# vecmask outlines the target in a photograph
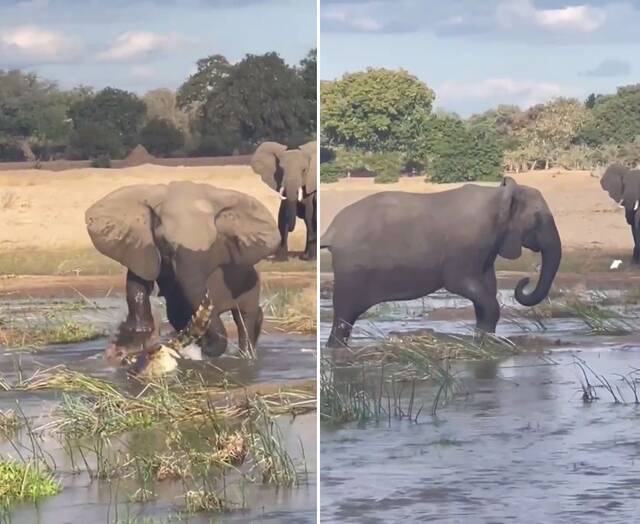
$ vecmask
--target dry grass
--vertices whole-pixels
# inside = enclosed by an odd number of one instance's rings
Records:
[[[265,319],[277,325],[280,329],[289,333],[315,333],[317,328],[316,318],[317,312],[317,292],[315,286],[307,287],[297,290],[285,288],[276,289],[265,286],[264,294],[265,298],[262,306],[265,313]]]

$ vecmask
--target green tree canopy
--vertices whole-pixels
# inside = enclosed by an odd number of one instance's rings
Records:
[[[601,95],[594,98],[592,108],[583,128],[578,136],[578,140],[590,146],[600,146],[606,144],[621,144],[630,143],[640,136],[640,84],[617,88],[617,93],[613,95]]]
[[[147,111],[146,104],[134,94],[126,91],[108,87],[99,92],[94,96],[87,96],[72,104],[69,110],[69,115],[72,121],[74,130],[76,135],[81,134],[86,130],[90,130],[92,136],[96,135],[95,125],[99,124],[111,138],[116,136],[120,144],[119,150],[121,154],[136,145],[139,133],[144,123]],[[90,148],[84,152],[77,148],[85,142],[77,137],[74,140],[73,154],[80,157],[92,157]]]
[[[227,78],[233,66],[228,61],[225,57],[219,54],[215,54],[201,59],[197,61],[197,71],[188,78],[178,90],[176,98],[178,107],[183,109],[196,108],[204,104],[209,96],[213,91],[217,90],[223,80]]]
[[[310,138],[309,123],[314,116],[304,95],[305,89],[303,80],[294,67],[288,66],[275,52],[262,55],[248,55],[229,70],[229,74],[210,92],[205,102],[199,109],[197,127],[202,137],[201,152],[212,154],[231,153],[232,146],[249,150],[262,141],[273,140],[292,145],[302,144]]]
[[[332,82],[323,82],[321,88],[321,115],[324,136],[331,145],[360,148],[371,151],[389,151],[394,150],[405,151],[412,148],[414,138],[424,132],[435,96],[433,91],[419,79],[404,70],[370,69],[366,71],[346,74],[339,80]]]
[[[153,155],[162,157],[166,157],[171,155],[184,146],[185,140],[182,131],[175,126],[171,121],[159,118],[153,118],[143,128],[140,133],[139,142]]]

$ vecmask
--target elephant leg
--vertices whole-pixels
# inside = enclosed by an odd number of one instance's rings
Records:
[[[126,277],[126,298],[128,309],[127,319],[120,325],[116,339],[116,345],[130,346],[143,344],[146,339],[152,334],[154,327],[154,320],[151,312],[150,297],[153,290],[154,282],[145,280],[129,270]]]
[[[202,351],[208,356],[213,357],[221,356],[226,350],[227,346],[227,333],[223,323],[219,315],[215,314],[211,317],[211,322],[208,330],[201,342]]]
[[[634,223],[632,223],[631,228],[634,241],[634,246],[632,260],[632,264],[636,264],[636,265],[640,264],[640,232]]]
[[[334,284],[333,299],[334,317],[331,332],[327,342],[327,348],[334,348],[345,347],[350,337],[353,326],[357,320],[369,307],[360,303],[359,298],[360,294],[356,291],[356,287],[342,278],[336,277]]]
[[[304,207],[304,218],[306,227],[307,235],[305,252],[299,257],[304,260],[315,260],[317,255],[317,251],[316,247],[317,243],[317,235],[316,200],[314,194],[313,198],[309,198],[309,200]]]
[[[500,307],[496,295],[495,273],[492,269],[488,270],[481,278],[466,279],[460,282],[456,289],[449,290],[464,297],[472,301],[476,315],[476,331],[479,333],[494,333],[500,316]]]
[[[248,350],[255,351],[258,338],[260,334],[263,320],[263,315],[262,310],[259,306],[257,309],[251,312],[244,312],[234,308],[232,314],[238,330],[238,338],[240,351],[247,352]]]
[[[281,241],[275,256],[276,260],[284,261],[288,260],[288,239],[289,229],[288,218],[287,201],[282,199],[278,214],[278,227],[281,237]]]

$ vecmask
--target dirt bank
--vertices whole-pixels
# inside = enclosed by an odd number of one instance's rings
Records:
[[[149,183],[167,183],[174,180],[187,180],[206,183],[222,188],[238,190],[256,197],[270,209],[275,217],[279,206],[279,196],[261,181],[260,177],[246,166],[171,167],[146,164],[142,166],[120,169],[80,169],[60,172],[25,170],[0,171],[0,253],[35,248],[42,250],[75,250],[92,247],[84,222],[84,212],[94,202],[109,192],[126,185]],[[290,250],[300,250],[304,249],[305,235],[304,224],[300,220],[290,240]]]
[[[32,298],[44,299],[57,298],[101,298],[114,295],[124,295],[124,289],[125,279],[123,275],[69,276],[17,276],[0,278],[0,300]],[[316,281],[315,272],[293,271],[291,272],[261,272],[261,280],[263,288],[285,286],[294,289],[314,286]]]
[[[525,184],[539,189],[543,194],[555,217],[565,250],[597,249],[610,253],[622,253],[629,256],[632,245],[632,238],[624,217],[624,210],[618,207],[600,187],[599,177],[585,171],[551,171],[549,172],[533,172],[511,175],[521,184]],[[374,184],[372,179],[344,179],[336,183],[321,185],[321,216],[320,231],[324,232],[338,211],[357,200],[376,192],[389,190],[428,193],[441,191],[458,187],[463,184],[434,184],[426,182],[421,178],[405,178],[394,184]]]

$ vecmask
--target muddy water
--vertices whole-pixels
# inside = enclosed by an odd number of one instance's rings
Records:
[[[184,488],[180,482],[164,481],[155,485],[157,499],[143,504],[131,502],[128,498],[141,486],[136,482],[91,480],[87,473],[74,474],[72,463],[57,441],[46,439],[42,444],[44,450],[54,458],[64,489],[60,494],[43,500],[37,506],[25,505],[16,508],[12,515],[12,523],[116,522],[141,517],[156,517],[162,520],[178,513],[184,505]],[[230,478],[225,493],[235,510],[222,516],[208,514],[188,516],[190,522],[315,522],[316,508],[316,414],[312,413],[294,418],[280,417],[278,421],[285,446],[300,470],[307,470],[302,476],[300,486],[293,488],[277,488]],[[218,360],[180,361],[180,368],[196,369],[208,384],[217,384],[224,378],[230,383],[250,384],[263,383],[294,384],[298,381],[315,378],[316,363],[315,336],[288,335],[268,328],[260,338],[257,359],[253,361],[237,358],[234,353],[235,344],[231,340],[228,354]],[[109,339],[105,336],[89,342],[46,347],[34,352],[22,352],[0,349],[0,375],[10,383],[20,375],[28,377],[38,370],[61,364],[71,369],[110,381],[129,391],[139,391],[139,386],[130,380],[122,370],[111,366],[104,361],[103,352]],[[77,307],[77,303],[69,301],[13,301],[2,304],[4,316],[10,314],[17,322],[38,323],[49,313],[80,323],[90,324],[106,334],[111,334],[125,314],[122,298],[96,300],[93,307]],[[55,390],[35,393],[0,393],[0,410],[16,409],[16,401],[35,427],[47,424],[48,415],[61,398]],[[135,453],[135,445],[139,442],[143,453],[150,437],[142,432],[122,436],[125,447]],[[15,451],[8,442],[0,440],[0,455],[16,457]],[[165,318],[161,332],[169,332]]]
[[[584,324],[574,317],[545,320],[546,329],[519,330],[519,335],[535,336],[540,349],[552,349],[554,339],[570,339],[570,347],[552,351],[547,359],[534,355],[514,356],[499,362],[461,363],[457,369],[463,395],[430,415],[434,394],[433,387],[425,384],[416,396],[425,407],[417,422],[396,419],[322,428],[321,512],[324,522],[496,522],[593,522],[635,522],[640,510],[638,466],[640,462],[640,409],[634,402],[633,391],[617,377],[640,367],[640,341],[637,336],[592,336]],[[443,293],[424,303],[409,304],[410,315],[397,313],[388,307],[380,312],[381,320],[373,319],[376,331],[386,333],[426,327],[447,333],[457,333],[472,324],[467,304]],[[576,356],[620,389],[626,403],[616,404],[609,393],[598,387],[598,400],[588,403],[583,402]],[[439,300],[454,310],[450,319],[428,321]],[[326,339],[330,325],[330,303],[325,303],[322,337]],[[498,331],[505,335],[518,334],[517,325],[502,321]],[[360,328],[357,341],[371,343],[373,337]],[[629,308],[626,313],[633,317],[636,308]]]

